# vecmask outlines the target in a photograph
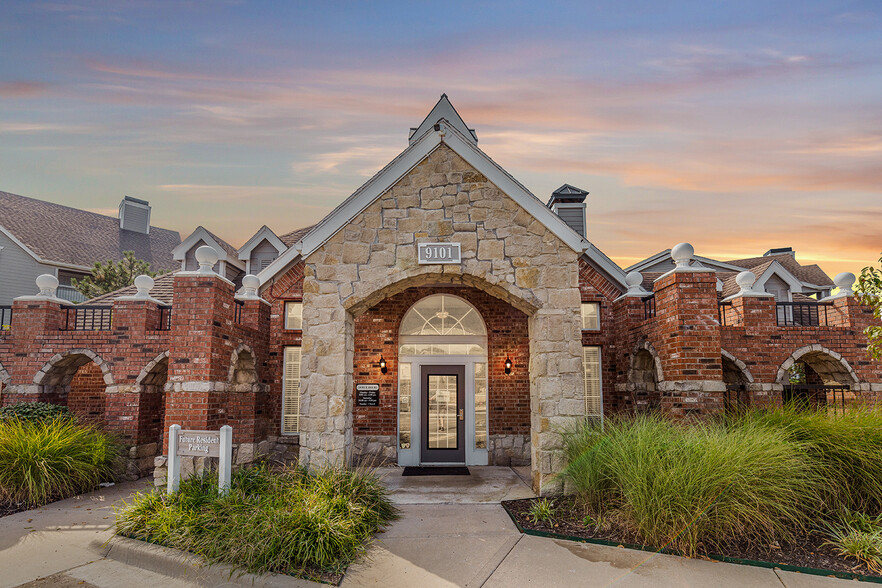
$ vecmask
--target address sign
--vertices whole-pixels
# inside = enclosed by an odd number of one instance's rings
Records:
[[[457,264],[461,262],[461,245],[458,243],[420,243],[418,246],[418,264]]]

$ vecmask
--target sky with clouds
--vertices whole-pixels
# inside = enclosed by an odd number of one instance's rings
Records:
[[[882,248],[882,5],[877,1],[777,1],[459,2],[292,2],[6,1],[0,21],[0,190],[114,215],[123,194],[150,200],[155,224],[188,234],[200,223],[239,247],[264,223],[280,234],[316,222],[407,146],[408,128],[418,125],[444,91],[479,137],[479,146],[544,201],[563,182],[588,190],[588,237],[623,267],[684,240],[693,243],[699,255],[728,259],[760,255],[770,247],[794,246],[802,263],[818,263],[829,273],[859,270],[877,259]]]

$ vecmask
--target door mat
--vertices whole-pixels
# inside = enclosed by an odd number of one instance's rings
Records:
[[[401,476],[443,476],[447,475],[458,476],[465,476],[470,475],[469,469],[463,466],[447,467],[448,466],[438,467],[424,467],[406,466]]]

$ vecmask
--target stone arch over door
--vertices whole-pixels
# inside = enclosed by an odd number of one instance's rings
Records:
[[[783,388],[782,402],[791,402],[798,406],[809,407],[816,409],[825,407],[837,410],[857,402],[863,402],[863,398],[859,397],[860,383],[856,373],[846,360],[838,353],[818,344],[811,344],[794,351],[782,364],[777,373],[777,381]],[[791,377],[793,366],[800,366],[801,382],[792,382]]]
[[[754,382],[754,378],[747,365],[725,349],[721,349],[721,364],[723,379],[726,389],[724,400],[724,409],[729,410],[735,410],[741,407],[749,406],[751,398],[750,387]]]
[[[106,394],[108,388],[114,387],[114,381],[109,364],[99,355],[90,349],[74,349],[54,355],[35,376],[33,382],[38,388],[38,400],[66,406],[81,418],[101,425],[105,424]]]
[[[634,409],[639,412],[659,408],[660,404],[660,385],[664,379],[661,361],[653,345],[649,341],[645,340],[638,343],[632,351],[628,376],[628,388],[632,398]]]

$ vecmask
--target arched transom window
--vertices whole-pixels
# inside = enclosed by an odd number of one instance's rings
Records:
[[[400,334],[404,336],[430,335],[439,336],[486,336],[486,330],[482,319],[476,309],[466,301],[451,295],[441,294],[424,298],[411,307],[402,320]]]
[[[400,331],[400,355],[486,355],[486,328],[478,311],[468,302],[455,296],[446,294],[427,296],[409,309],[402,320]]]

